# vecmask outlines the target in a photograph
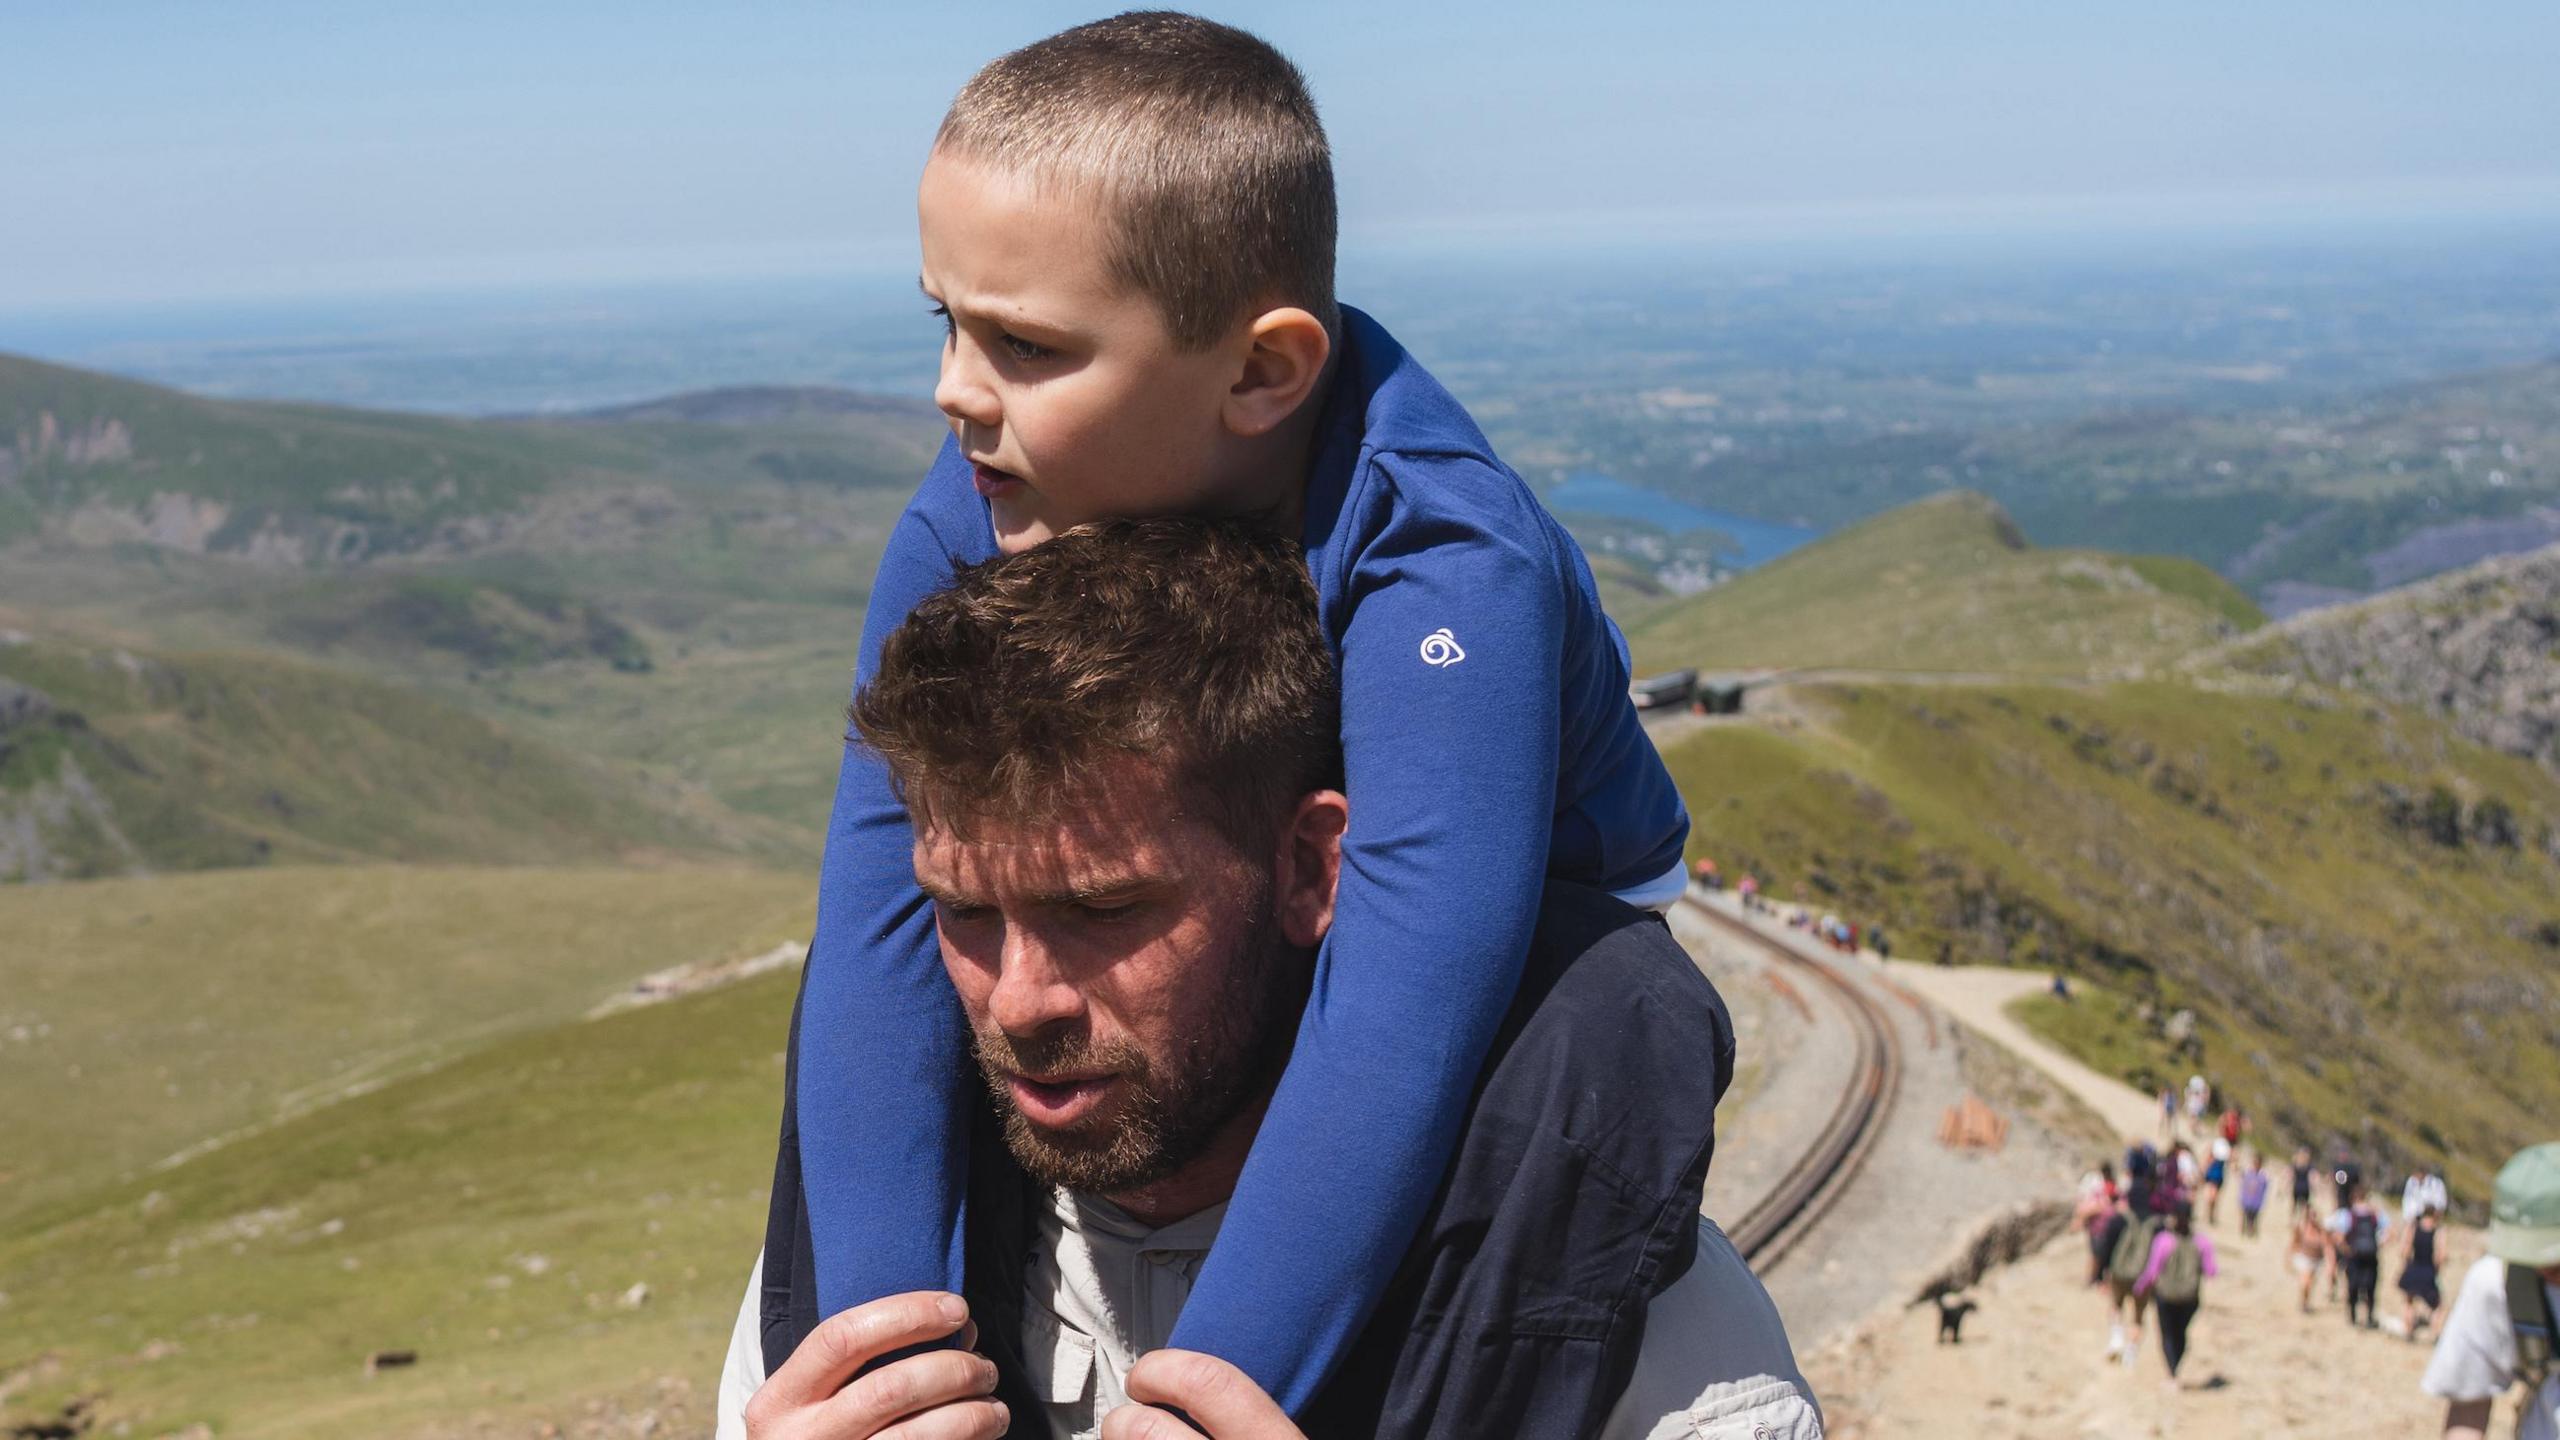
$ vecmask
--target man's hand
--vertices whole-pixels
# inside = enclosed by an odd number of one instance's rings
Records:
[[[991,1398],[998,1377],[994,1363],[964,1349],[940,1349],[903,1358],[847,1384],[848,1377],[879,1356],[960,1333],[963,1346],[975,1341],[964,1300],[954,1294],[916,1292],[882,1299],[835,1315],[817,1327],[749,1401],[743,1412],[747,1434],[757,1440],[990,1440],[1005,1433],[1009,1419],[1004,1404]]]
[[[1101,1428],[1102,1440],[1200,1440],[1202,1425],[1213,1440],[1307,1440],[1279,1405],[1233,1365],[1204,1353],[1167,1349],[1148,1353],[1131,1368],[1125,1386],[1132,1403],[1107,1414]],[[1159,1405],[1175,1407],[1192,1417],[1193,1425],[1186,1425]]]

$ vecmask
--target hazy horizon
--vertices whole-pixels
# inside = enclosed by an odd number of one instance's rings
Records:
[[[1196,8],[1259,30],[1307,69],[1337,149],[1349,255],[1568,245],[1931,244],[2445,220],[2560,219],[2560,94],[2539,68],[2560,46],[2560,11],[2492,2],[2424,18],[2375,4],[2157,5],[2134,17],[2001,2],[1947,14],[1857,3],[1763,11],[1643,4],[1551,8],[1494,0],[1461,25],[1392,9],[1320,2],[1267,13],[1228,3]],[[803,3],[714,12],[673,5],[386,8],[262,0],[221,9],[143,3],[12,15],[13,84],[0,94],[0,171],[41,222],[0,229],[0,311],[894,273],[912,263],[911,186],[935,121],[957,83],[991,55],[1109,8],[1023,3],[891,12]]]

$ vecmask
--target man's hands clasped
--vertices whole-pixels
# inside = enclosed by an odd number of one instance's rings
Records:
[[[963,1299],[947,1293],[913,1292],[854,1307],[823,1322],[749,1400],[743,1417],[750,1440],[989,1440],[1006,1434],[1011,1416],[993,1395],[998,1377],[994,1363],[969,1349],[977,1336]],[[1213,1440],[1306,1440],[1284,1411],[1236,1367],[1211,1355],[1166,1349],[1142,1357],[1127,1376],[1130,1402],[1103,1417],[1102,1440],[1202,1440],[1204,1433]],[[960,1346],[915,1353],[850,1380],[880,1356],[956,1336]]]

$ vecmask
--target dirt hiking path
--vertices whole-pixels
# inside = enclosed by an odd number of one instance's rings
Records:
[[[2246,1436],[2253,1440],[2338,1440],[2345,1436],[2433,1436],[2442,1423],[2443,1405],[2417,1390],[2431,1345],[2346,1325],[2341,1305],[2325,1302],[2325,1278],[2308,1315],[2300,1311],[2294,1277],[2283,1267],[2285,1197],[2279,1186],[2258,1238],[2240,1236],[2236,1200],[2226,1196],[2219,1225],[2200,1225],[2217,1246],[2222,1274],[2207,1284],[2178,1390],[2169,1388],[2155,1328],[2147,1326],[2133,1367],[2108,1361],[2102,1293],[2088,1287],[2085,1237],[2069,1231],[2014,1266],[1992,1272],[1977,1288],[1961,1345],[1940,1344],[1936,1307],[1890,1304],[1806,1356],[1806,1370],[1826,1408],[1830,1434],[1843,1440],[1892,1440],[1947,1436],[2096,1440]],[[1892,977],[2051,1076],[2129,1136],[2149,1136],[2157,1125],[2155,1102],[2038,1041],[2004,1013],[2001,1006],[2045,983],[2038,973],[1892,963]],[[2464,1268],[2482,1253],[2478,1231],[2448,1230],[2447,1301]],[[2396,1253],[2384,1268],[2384,1314],[2397,1320]]]

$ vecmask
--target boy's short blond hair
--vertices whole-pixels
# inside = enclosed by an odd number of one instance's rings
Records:
[[[1329,146],[1302,73],[1273,47],[1242,30],[1172,11],[1131,12],[1067,30],[993,60],[961,90],[942,123],[934,149],[1026,175],[1097,203],[1115,238],[1112,268],[1123,281],[1158,305],[1176,342],[1194,350],[1212,344],[1254,309],[1276,303],[1304,307],[1332,329],[1337,213]]]

